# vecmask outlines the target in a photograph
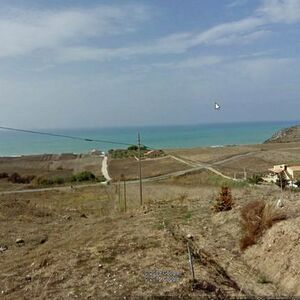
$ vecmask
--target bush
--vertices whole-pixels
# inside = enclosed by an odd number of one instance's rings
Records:
[[[257,241],[263,234],[268,228],[272,227],[274,223],[286,219],[286,215],[275,208],[271,205],[267,204],[263,201],[256,200],[251,202],[244,206],[241,210],[241,219],[242,237],[240,241],[240,246],[241,250],[244,250],[250,246],[256,244]]]
[[[248,182],[251,184],[261,184],[259,183],[263,182],[263,180],[261,176],[256,174],[254,175],[250,178],[248,178]]]
[[[86,171],[79,173],[67,178],[59,177],[50,178],[38,177],[36,181],[37,184],[46,186],[49,185],[59,185],[64,184],[70,182],[74,182],[93,181],[97,181],[101,182],[107,180],[103,177],[105,176],[99,176],[97,179],[96,177],[93,173]]]
[[[127,150],[132,151],[132,150],[137,151],[138,150],[138,146],[136,145],[132,145],[128,147]]]
[[[53,178],[52,182],[53,180],[53,184],[64,184],[65,183],[65,179],[61,177],[55,177],[57,178]]]
[[[53,185],[54,183],[53,179],[46,178],[42,178],[40,177],[38,178],[37,179],[37,184],[40,185]]]
[[[102,175],[100,176],[99,176],[96,178],[97,182],[105,182],[106,180],[106,178]]]
[[[8,179],[10,182],[14,183],[23,184],[27,184],[31,182],[34,178],[34,176],[27,176],[23,177],[19,174],[15,172],[16,173],[11,174]]]
[[[230,188],[227,186],[222,186],[221,189],[221,191],[219,195],[216,200],[217,203],[214,205],[213,210],[216,212],[227,211],[232,209],[233,204],[233,200]]]
[[[3,172],[1,173],[0,174],[0,179],[5,179],[9,177],[8,173],[4,172]]]
[[[71,178],[71,182],[75,182],[90,181],[94,181],[96,180],[96,176],[92,173],[88,171],[83,171],[85,172],[82,172],[78,174],[73,175]]]
[[[139,155],[138,150],[138,146],[136,145],[132,145],[125,149],[111,149],[108,151],[109,155],[112,159],[119,159],[136,157]],[[141,157],[145,156],[144,155],[148,150],[148,148],[147,147],[142,145],[140,149],[141,149]]]

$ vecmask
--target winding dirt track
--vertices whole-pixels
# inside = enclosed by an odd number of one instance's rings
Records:
[[[192,160],[188,160],[181,157],[177,156],[170,155],[170,157],[185,164],[190,166],[191,168],[186,170],[174,172],[170,173],[149,178],[144,178],[142,182],[150,182],[159,181],[167,179],[171,177],[181,176],[192,172],[201,170],[205,169],[210,171],[224,178],[234,180],[236,179],[225,175],[212,167],[215,165],[219,165],[226,162],[242,158],[253,154],[257,152],[248,152],[248,153],[236,155],[232,157],[220,160],[211,164],[201,163]],[[83,184],[76,186],[70,187],[72,186],[51,187],[47,188],[29,189],[17,190],[0,192],[0,195],[10,194],[31,193],[35,193],[47,191],[68,191],[71,189],[75,190],[77,189],[95,186],[100,186],[104,183],[93,183],[91,184]],[[102,164],[102,170],[103,174],[107,180],[106,183],[111,180],[107,168],[107,162],[104,157]],[[126,182],[129,184],[134,184],[139,182],[139,180],[131,180]]]

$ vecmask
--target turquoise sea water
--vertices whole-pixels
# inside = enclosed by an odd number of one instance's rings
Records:
[[[153,148],[181,148],[205,146],[213,146],[239,144],[249,144],[260,143],[267,139],[274,133],[280,129],[294,125],[300,124],[300,121],[287,122],[283,122],[237,123],[188,125],[176,126],[162,126],[142,127],[138,128],[134,127],[112,128],[74,129],[68,129],[42,130],[44,131],[59,134],[77,136],[79,137],[114,141],[135,144],[137,137],[137,132],[140,131],[141,135],[142,143]],[[120,148],[125,147],[105,143],[87,142],[63,138],[0,130],[0,156],[10,156],[26,154],[57,153],[71,152],[78,153],[84,153],[96,148],[101,150],[106,151],[112,148]]]

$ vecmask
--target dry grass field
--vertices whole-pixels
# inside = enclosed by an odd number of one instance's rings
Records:
[[[0,194],[0,297],[8,299],[84,299],[146,297],[154,296],[211,297],[222,299],[229,297],[256,296],[300,296],[300,260],[297,254],[300,249],[300,193],[296,191],[282,191],[276,186],[253,186],[243,182],[229,180],[204,169],[198,169],[190,173],[154,182],[145,181],[143,187],[144,204],[141,208],[139,202],[139,185],[129,181],[126,186],[126,210],[123,184],[98,185],[87,187],[81,186],[68,187],[58,190],[35,191],[24,193]],[[211,157],[207,150],[180,150],[171,152],[187,161],[219,162],[214,167],[228,173],[246,167],[255,173],[280,159],[297,163],[299,145],[258,145],[226,148],[224,154],[212,147]],[[286,217],[262,226],[257,219],[249,228],[261,226],[254,244],[242,251],[240,247],[246,225],[242,223],[241,209],[253,201],[264,201],[274,216],[264,216],[264,220],[276,220],[277,213]],[[143,162],[143,176],[155,176],[191,167],[171,158],[161,158]],[[124,159],[110,161],[110,173],[118,177],[121,172],[130,178],[136,178],[137,161]],[[231,186],[234,206],[231,210],[217,213],[212,210],[222,185]],[[193,251],[196,283],[192,284],[187,255],[187,242]],[[276,208],[277,199],[282,199],[283,207]],[[65,162],[65,166],[70,166],[71,162]]]
[[[192,160],[200,162],[210,163],[224,159],[229,158],[233,156],[243,154],[254,151],[258,151],[255,146],[249,145],[244,146],[239,146],[213,147],[190,148],[186,149],[176,149],[165,151],[169,154],[182,157],[183,158]]]
[[[101,166],[102,158],[98,156],[89,155],[87,154],[83,155],[67,154],[58,155],[50,154],[45,154],[43,155],[38,155],[15,157],[0,157],[0,172],[6,172],[10,174],[16,172],[22,175],[34,175],[39,176],[43,175],[54,176],[58,175],[65,176],[80,172],[84,170],[93,172],[97,175],[101,175]]]
[[[263,174],[268,173],[268,169],[273,167],[276,164],[281,164],[300,165],[300,143],[282,143],[280,144],[266,144],[237,146],[233,146],[214,148],[200,148],[188,149],[170,150],[169,153],[187,160],[200,163],[211,163],[216,169],[229,176],[234,177],[235,172],[238,178],[242,178],[245,169],[249,176],[256,174]]]
[[[0,247],[8,247],[0,255],[1,270],[0,275],[1,296],[7,299],[64,299],[68,298],[91,299],[107,298],[115,296],[119,298],[139,296],[167,295],[180,296],[213,296],[223,300],[226,296],[263,295],[300,295],[298,278],[281,269],[279,263],[270,271],[254,263],[254,258],[265,252],[263,236],[257,244],[255,254],[251,247],[244,252],[240,251],[239,244],[241,236],[240,208],[251,201],[259,199],[275,203],[280,195],[279,189],[272,187],[264,189],[247,186],[233,187],[232,193],[235,203],[232,211],[215,213],[211,209],[220,187],[204,180],[199,181],[199,174],[191,174],[181,178],[179,182],[170,181],[157,183],[145,183],[144,188],[144,207],[139,207],[138,184],[127,184],[127,212],[124,212],[123,188],[118,199],[117,186],[77,188],[59,192],[53,191],[0,196]],[[300,193],[284,192],[284,210],[290,219],[282,222],[286,229],[299,220],[300,206]],[[192,289],[186,246],[188,233],[193,236],[192,242],[195,258],[194,262],[197,285]],[[289,278],[293,284],[283,285],[279,279]],[[174,278],[158,274],[167,270]],[[276,240],[272,244],[272,251],[278,251]],[[286,261],[292,259],[299,264],[298,257],[286,257]],[[287,256],[291,248],[286,247],[285,251]],[[25,243],[15,243],[19,238]],[[154,272],[150,281],[149,277],[150,271]],[[191,182],[198,182],[197,185],[192,186]]]
[[[0,173],[5,172],[9,174],[17,173],[23,176],[33,176],[47,179],[56,178],[60,178],[64,179],[69,178],[73,175],[85,171],[89,171],[98,176],[102,175],[101,171],[102,157],[86,154],[82,155],[68,154],[55,155],[51,154],[45,154],[43,155],[37,155],[17,157],[0,157]],[[23,184],[15,184],[11,183],[6,180],[0,180],[0,191],[28,188],[35,184],[33,183],[25,185]]]
[[[142,163],[142,175],[144,178],[153,177],[174,172],[189,169],[187,165],[177,161],[172,158],[168,157],[164,157],[162,158],[142,160],[141,165]],[[109,173],[112,178],[116,181],[119,179],[122,174],[124,174],[128,180],[133,179],[138,179],[138,161],[134,158],[128,158],[126,159],[114,159],[110,160],[109,165]]]

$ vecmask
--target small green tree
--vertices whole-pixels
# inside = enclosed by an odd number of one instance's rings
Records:
[[[138,146],[136,145],[132,145],[128,147],[127,150],[132,151],[137,151],[138,150]]]

